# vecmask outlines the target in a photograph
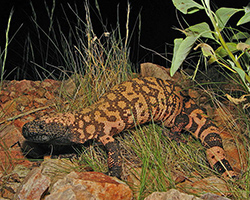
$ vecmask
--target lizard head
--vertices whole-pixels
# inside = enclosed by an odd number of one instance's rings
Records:
[[[29,122],[24,125],[22,129],[22,133],[26,140],[36,143],[44,143],[56,145],[69,145],[73,143],[72,140],[72,136],[73,136],[71,127],[70,123],[67,123],[67,120],[63,121],[55,120],[57,118],[54,118],[54,120],[49,120],[52,118],[45,118],[47,117]]]

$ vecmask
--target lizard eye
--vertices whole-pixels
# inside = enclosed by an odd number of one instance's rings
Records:
[[[48,136],[44,135],[42,135],[41,140],[44,141],[48,141],[49,140]]]

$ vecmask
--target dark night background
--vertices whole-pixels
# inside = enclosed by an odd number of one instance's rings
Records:
[[[176,15],[176,12],[171,0],[130,0],[131,8],[130,20],[131,30],[141,9],[141,20],[142,24],[141,33],[140,44],[159,53],[165,53],[166,44],[173,44],[173,40],[177,37],[184,37],[179,32],[173,29],[174,26],[180,28]],[[10,37],[12,36],[21,24],[23,24],[21,28],[17,33],[9,46],[7,61],[5,69],[5,77],[8,73],[7,79],[35,79],[31,72],[29,75],[23,76],[21,70],[19,75],[15,70],[11,72],[12,69],[17,68],[22,68],[23,64],[23,49],[28,33],[34,33],[34,26],[30,19],[32,12],[30,5],[30,0],[4,0],[1,2],[0,11],[1,15],[0,20],[0,43],[1,51],[3,51],[5,44],[5,32],[9,15],[11,8],[14,8],[14,12],[10,29]],[[98,2],[102,13],[103,19],[109,23],[113,27],[115,27],[117,18],[117,4],[119,4],[120,22],[121,28],[125,28],[127,4],[127,0],[99,0]],[[138,46],[137,34],[135,33],[130,45],[131,45],[131,61],[137,65],[142,62],[154,62],[165,66],[167,65],[166,61],[153,53]],[[84,11],[84,0],[56,0],[56,8],[55,12],[57,19],[63,17],[61,9],[61,4],[68,13],[68,17],[72,14],[67,5],[69,3],[73,6],[75,2],[78,7],[78,11],[81,12],[83,17],[85,16]],[[44,0],[31,0],[35,8],[38,18],[41,23],[40,25],[44,27],[48,26],[48,19],[45,7],[44,6]],[[247,4],[249,0],[234,1],[214,1],[218,7],[232,7],[241,8]],[[208,19],[200,13],[184,16],[191,25]],[[103,30],[98,30],[98,26],[95,26],[95,21],[98,25],[98,20],[93,12],[91,12],[92,21],[96,33]],[[46,0],[48,6],[51,6],[53,0]],[[90,0],[90,4],[95,8],[94,0]],[[234,18],[239,19],[243,12],[238,15]],[[235,21],[230,21],[231,26],[235,25]],[[170,47],[169,51],[171,54],[172,50]],[[125,33],[125,29],[121,30]],[[179,12],[178,16],[181,18]]]

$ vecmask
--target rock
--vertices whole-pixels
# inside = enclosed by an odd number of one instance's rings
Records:
[[[30,167],[34,164],[28,160],[24,158],[24,156],[20,150],[15,150],[11,149],[3,150],[1,148],[0,153],[0,164],[1,162],[0,169],[0,174],[7,174],[11,172],[15,166],[20,164],[24,166]]]
[[[1,90],[0,93],[0,102],[1,104],[7,102],[9,99],[10,92],[9,91],[5,91]]]
[[[155,192],[150,195],[143,200],[203,200],[200,198],[196,197],[192,195],[187,195],[189,194],[182,193],[175,189],[170,189],[169,191],[165,192]]]
[[[214,194],[211,193],[208,193],[204,194],[201,198],[201,199],[208,200],[231,200],[228,198],[224,197]]]
[[[12,174],[17,174],[19,178],[23,179],[27,176],[30,171],[30,169],[29,168],[24,166],[25,165],[17,165],[11,173]]]
[[[48,190],[50,183],[50,179],[46,176],[43,175],[40,168],[33,168],[32,170],[26,177],[19,188],[18,189],[13,199],[16,200],[40,200],[42,195]]]
[[[62,179],[74,169],[78,167],[79,167],[77,163],[71,161],[73,160],[65,158],[57,159],[52,159],[49,157],[44,157],[44,161],[41,164],[42,170],[42,174],[48,176],[50,179],[52,183],[52,184],[56,182],[60,179]]]
[[[73,96],[77,88],[76,84],[75,77],[73,74],[72,77],[69,78],[69,79],[62,81],[62,87],[66,93],[67,94],[70,96]]]
[[[45,80],[41,82],[41,87],[46,88],[54,88],[54,89],[60,86],[60,82],[52,79],[45,79]]]
[[[203,195],[205,193],[214,193],[218,195],[225,194],[229,194],[229,190],[227,186],[226,182],[216,176],[212,176],[199,180],[191,182],[187,180],[184,182],[177,185],[178,188],[183,191],[190,193],[199,195]]]
[[[221,127],[225,127],[223,131],[222,131],[220,135],[221,135],[223,142],[223,146],[225,150],[227,158],[235,171],[239,173],[243,171],[247,170],[248,162],[248,157],[246,153],[245,146],[244,142],[236,135],[244,131],[240,129],[240,123],[238,124],[236,119],[237,117],[236,111],[229,103],[225,108],[225,105],[220,107],[215,110],[215,116],[214,118],[217,123],[221,125]],[[244,125],[242,127],[243,129]]]
[[[34,82],[29,80],[22,80],[20,81],[16,81],[15,84],[12,85],[16,88],[12,91],[14,91],[15,90],[21,93],[25,93],[29,91],[31,87],[32,89],[34,86]]]
[[[239,173],[240,173],[243,171],[247,170],[247,165],[248,167],[247,161],[248,163],[248,157],[245,150],[244,144],[239,139],[237,142],[230,132],[229,134],[227,131],[223,131],[222,130],[221,135],[223,142],[223,146],[226,153],[227,158],[235,171]]]
[[[163,79],[164,80],[169,80],[174,81],[174,78],[170,76],[170,68],[166,68],[162,66],[156,64],[150,63],[142,63],[140,66],[141,71],[141,75],[144,77],[148,77],[149,76]],[[178,73],[177,73],[173,76],[176,78],[180,78],[180,74]]]
[[[155,64],[151,63],[147,62],[149,63],[144,63],[140,64],[141,74],[142,77],[154,77],[169,81],[172,81],[179,84],[180,86],[183,85],[187,86],[190,85],[190,81],[189,81],[186,79],[184,77],[181,73],[177,72],[171,77],[170,74],[170,68],[166,68],[162,66]]]
[[[22,142],[24,139],[22,135],[20,130],[13,125],[10,125],[3,128],[3,126],[0,133],[0,135],[1,141],[0,141],[2,149],[3,148],[4,148],[8,149],[9,148],[14,144],[19,141]]]
[[[193,99],[196,99],[200,97],[201,95],[197,90],[193,89],[189,89],[188,91],[188,95]]]
[[[10,172],[15,166],[20,164],[24,166],[30,167],[34,164],[29,161],[30,160],[25,159],[21,151],[19,150],[10,150],[2,151],[1,149],[0,154],[0,163],[1,161],[0,171],[5,171],[5,173]]]
[[[69,200],[67,199],[74,200],[80,199],[85,200],[89,200],[93,199],[94,200],[96,199],[91,193],[86,190],[87,189],[86,186],[82,185],[81,182],[82,181],[78,181],[72,178],[67,177],[63,179],[61,179],[55,183],[50,193],[52,193],[44,198],[46,199],[44,200]]]
[[[6,173],[8,173],[12,171],[16,165],[21,164],[25,166],[32,166],[32,163],[26,159],[22,153],[20,146],[18,144],[19,141],[21,144],[24,139],[19,129],[12,124],[11,125],[4,127],[0,132],[0,139],[1,137],[0,146],[0,163],[1,163],[0,167],[0,171]]]
[[[26,176],[29,172],[31,170],[22,165],[17,165],[11,173],[3,176],[3,174],[0,179],[1,191],[1,196],[8,199],[13,199],[14,195],[18,189],[19,185],[20,187],[21,182]]]
[[[49,100],[51,100],[55,98],[54,94],[50,91],[46,91],[44,95],[45,98]]]
[[[117,200],[121,199],[124,200],[128,200],[132,199],[132,192],[130,188],[125,184],[121,181],[116,178],[108,176],[98,172],[72,172],[65,177],[66,178],[61,179],[54,184],[51,190],[49,195],[45,197],[45,200],[59,200],[78,199],[87,200],[91,199],[100,200],[111,200],[115,199]]]
[[[1,107],[1,115],[4,115],[9,117],[14,114],[15,114],[15,112],[17,109],[17,102],[14,100],[11,100],[7,101],[4,103],[0,105]]]

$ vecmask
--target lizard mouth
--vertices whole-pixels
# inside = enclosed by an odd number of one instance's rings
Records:
[[[25,124],[24,125],[22,128],[22,134],[26,140],[31,140],[29,139],[33,138],[35,137],[30,137],[31,133],[30,135],[29,127],[27,126],[29,126],[29,122]]]
[[[39,143],[48,143],[52,140],[46,135],[38,135],[40,136],[25,138],[29,141]]]

